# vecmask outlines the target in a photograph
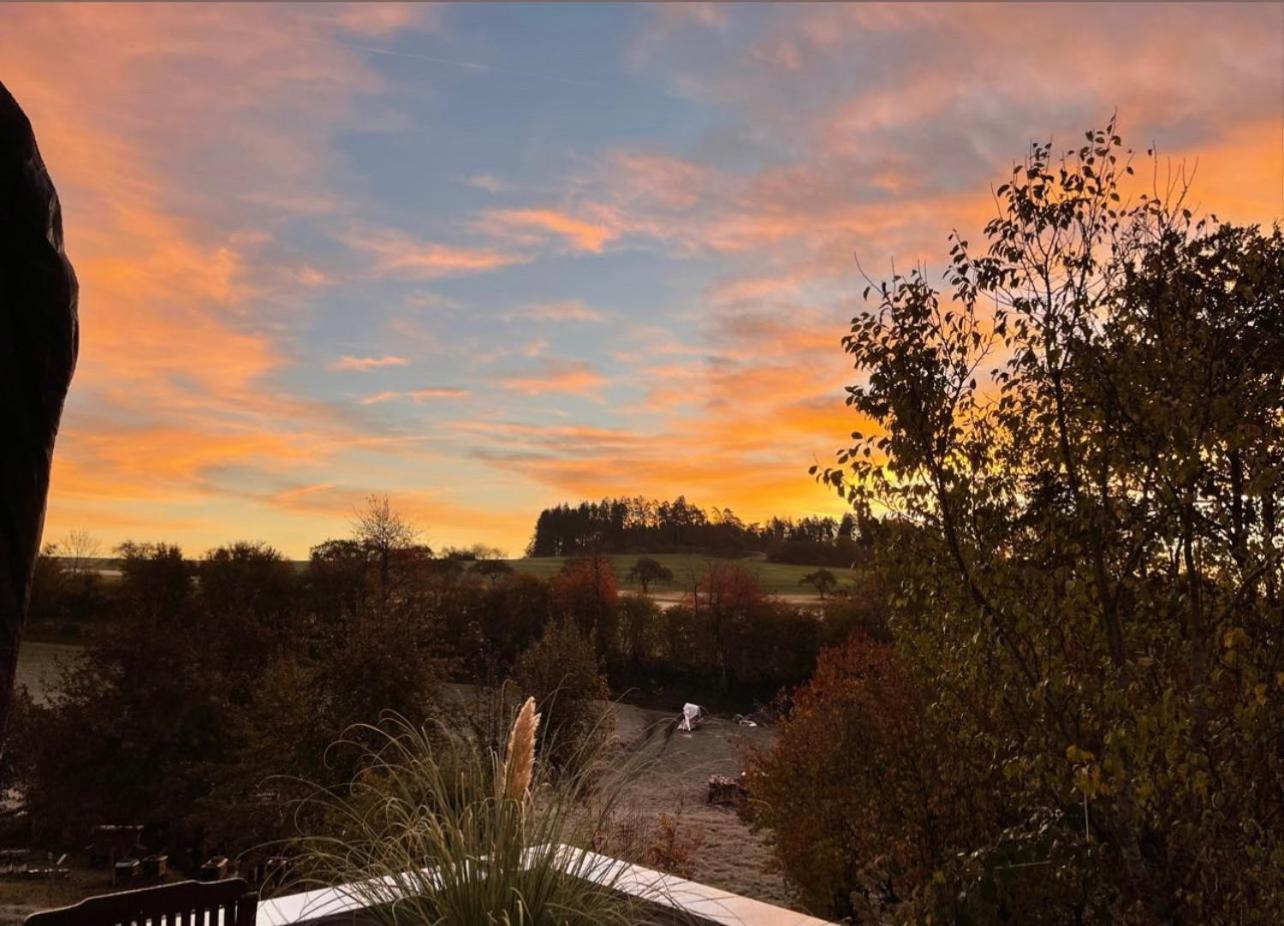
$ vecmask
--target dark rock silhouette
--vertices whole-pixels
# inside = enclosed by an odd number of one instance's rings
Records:
[[[30,593],[32,575],[41,540],[54,443],[63,406],[78,352],[77,280],[64,251],[61,212],[57,193],[38,151],[31,124],[13,96],[0,83],[0,736],[7,726],[19,645]]]

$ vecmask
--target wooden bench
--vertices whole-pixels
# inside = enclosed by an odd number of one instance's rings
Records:
[[[246,882],[239,878],[207,883],[188,881],[90,897],[71,906],[33,913],[25,919],[24,926],[148,926],[244,926],[255,926],[259,896],[250,891]]]

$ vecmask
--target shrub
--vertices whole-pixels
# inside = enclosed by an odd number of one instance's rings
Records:
[[[646,864],[661,871],[689,879],[694,873],[696,857],[704,842],[704,836],[699,832],[683,827],[680,814],[672,816],[662,812],[657,819],[645,857]]]
[[[967,787],[958,787],[957,769],[945,776],[937,764],[942,755],[927,727],[923,698],[891,647],[858,635],[821,656],[814,678],[797,693],[773,749],[752,753],[748,769],[749,804],[746,811],[755,826],[768,828],[784,871],[809,908],[827,915],[847,916],[869,903],[908,897],[939,859],[935,847],[959,826],[967,827]]]
[[[595,755],[613,732],[614,721],[609,702],[609,686],[601,673],[593,641],[568,617],[552,621],[536,644],[520,657],[515,674],[516,685],[523,697],[534,697],[544,719],[541,731],[541,753],[552,766],[578,768],[588,756]]]
[[[661,610],[655,601],[648,597],[635,595],[622,598],[618,605],[619,619],[616,637],[608,649],[617,663],[625,663],[633,667],[654,657],[659,644]]]
[[[553,607],[556,614],[572,617],[580,630],[596,640],[599,654],[604,653],[607,645],[614,636],[618,596],[618,582],[609,559],[603,555],[593,554],[574,557],[566,561],[562,570],[550,580]]]

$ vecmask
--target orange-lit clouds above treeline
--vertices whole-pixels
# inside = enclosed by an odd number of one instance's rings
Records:
[[[298,557],[320,538],[344,532],[365,493],[386,491],[439,545],[487,542],[518,553],[541,506],[605,494],[679,495],[750,518],[841,510],[806,474],[859,426],[841,404],[848,370],[838,342],[861,300],[853,253],[873,275],[922,259],[939,268],[951,227],[975,238],[991,207],[990,187],[1036,137],[1070,145],[1117,109],[1127,141],[1199,164],[1195,200],[1231,219],[1271,222],[1281,213],[1282,12],[1278,6],[1051,5],[723,6],[49,5],[0,8],[0,76],[27,109],[64,202],[68,247],[82,281],[83,353],[58,446],[47,538],[84,528],[109,546],[125,539],[179,541],[191,554],[233,539],[263,539]]]

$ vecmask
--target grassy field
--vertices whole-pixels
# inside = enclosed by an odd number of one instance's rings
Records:
[[[674,573],[673,581],[665,583],[651,583],[651,593],[680,593],[690,589],[694,579],[699,580],[713,563],[733,563],[754,574],[767,594],[815,597],[815,591],[811,586],[800,584],[802,577],[822,567],[771,563],[761,559],[722,559],[696,554],[648,554]],[[507,561],[515,570],[547,579],[559,571],[565,560],[560,557],[537,557],[511,560]],[[640,590],[639,586],[629,582],[628,573],[638,558],[638,554],[608,556],[623,589]],[[852,584],[849,571],[831,567],[831,571],[839,580],[841,588]]]
[[[851,572],[843,568],[771,563],[761,558],[721,558],[698,554],[621,554],[609,556],[622,589],[640,591],[640,587],[628,580],[629,571],[640,556],[647,556],[661,563],[673,573],[673,581],[663,583],[651,583],[649,592],[667,597],[689,591],[694,581],[703,576],[713,562],[735,564],[755,575],[765,592],[770,595],[815,598],[815,589],[799,582],[804,576],[820,568],[828,568],[839,581],[840,589],[852,585]],[[566,557],[537,557],[505,560],[514,570],[547,579],[561,570]],[[109,584],[120,581],[119,562],[114,560],[101,560],[98,566],[100,576]],[[308,569],[308,561],[294,561],[291,565],[301,574]]]

